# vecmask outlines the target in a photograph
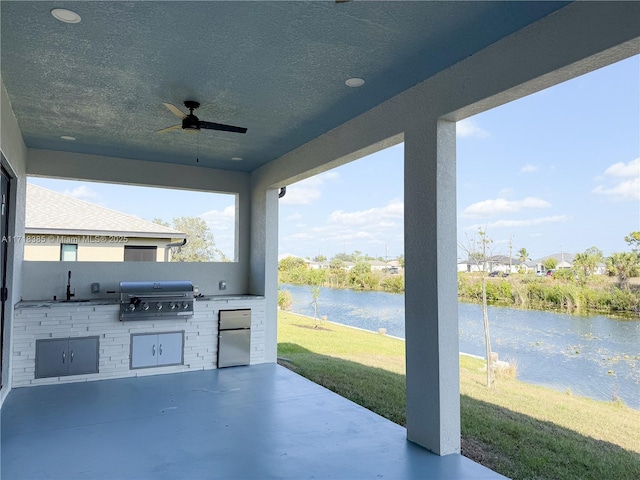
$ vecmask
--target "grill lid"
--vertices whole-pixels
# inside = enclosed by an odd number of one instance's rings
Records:
[[[192,317],[194,309],[193,284],[189,281],[164,281],[160,282],[120,282],[120,321],[132,320],[171,319]]]
[[[190,292],[191,296],[193,292],[193,285],[191,281],[164,281],[156,282],[149,281],[145,282],[120,282],[120,294],[129,294],[138,296],[153,295],[167,295],[187,293]]]

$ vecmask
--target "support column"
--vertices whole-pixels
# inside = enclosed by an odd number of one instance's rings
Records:
[[[265,362],[277,362],[277,288],[278,262],[277,258],[278,246],[278,190],[252,186],[251,217],[250,268],[250,277],[249,282],[251,294],[264,295],[266,300],[265,349]]]
[[[407,412],[407,438],[440,455],[460,453],[460,410],[457,282],[456,263],[457,256],[455,134],[455,122],[427,118],[426,121],[416,123],[405,134],[404,188],[405,248],[405,309]]]

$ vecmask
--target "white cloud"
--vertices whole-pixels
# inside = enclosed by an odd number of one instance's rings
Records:
[[[613,164],[606,169],[604,173],[605,177],[613,177],[615,180],[610,181],[609,185],[598,185],[590,192],[594,194],[608,196],[615,200],[624,201],[628,200],[635,201],[640,200],[640,157],[627,163],[619,162]],[[603,178],[599,176],[597,180],[606,182],[607,178]]]
[[[475,120],[469,119],[465,119],[456,123],[456,134],[458,137],[465,138],[473,137],[478,138],[485,138],[489,136],[489,133],[476,124]]]
[[[569,220],[569,217],[565,215],[554,215],[556,216],[551,216],[532,219],[516,220],[499,220],[485,225],[475,224],[477,225],[472,225],[466,228],[468,230],[476,230],[479,228],[487,229],[492,228],[510,228],[527,227],[550,223],[563,223]]]
[[[614,164],[607,168],[603,174],[616,177],[631,177],[640,176],[640,157],[631,161],[627,164],[620,162]]]
[[[317,200],[322,196],[322,192],[321,188],[329,181],[339,178],[339,173],[334,171],[330,171],[309,178],[288,186],[286,194],[280,201],[281,204],[290,205],[302,205],[309,204]]]
[[[70,190],[66,189],[62,192],[65,194],[76,198],[85,200],[90,199],[98,199],[98,194],[93,190],[89,187],[85,185],[82,185]]]
[[[591,191],[591,193],[609,196],[617,200],[633,200],[640,201],[640,175],[637,178],[625,180],[610,188],[607,188],[601,185],[598,186]]]
[[[328,216],[324,225],[306,228],[283,238],[288,250],[295,250],[312,243],[320,245],[327,244],[338,245],[348,251],[352,249],[357,249],[374,254],[384,254],[386,242],[401,242],[403,235],[403,222],[404,206],[401,200],[393,200],[386,205],[365,210],[348,212],[343,210],[334,211]]]
[[[520,169],[520,173],[531,173],[535,172],[539,170],[539,166],[530,164],[526,164]]]
[[[290,215],[285,219],[288,221],[293,221],[298,220],[302,218],[302,215],[298,213]]]
[[[199,216],[204,220],[214,236],[215,246],[219,249],[229,258],[234,259],[235,243],[235,205],[230,205],[221,210],[209,210]]]
[[[215,237],[216,232],[223,231],[235,230],[235,205],[230,205],[221,210],[210,210],[200,215],[211,229]]]
[[[534,197],[528,197],[522,200],[508,200],[503,198],[484,200],[470,205],[463,210],[462,217],[488,217],[497,214],[518,212],[530,208],[547,208],[551,206],[550,202]]]
[[[556,216],[541,217],[541,218],[522,220],[500,220],[489,224],[488,227],[526,227],[539,225],[549,223],[564,223],[570,219],[565,215],[554,215]]]
[[[328,223],[350,226],[370,224],[376,224],[379,226],[395,226],[396,222],[389,222],[388,219],[393,219],[402,220],[404,212],[404,205],[402,201],[398,200],[394,200],[386,206],[381,208],[377,207],[362,211],[350,212],[345,212],[341,210],[332,212],[329,217]]]

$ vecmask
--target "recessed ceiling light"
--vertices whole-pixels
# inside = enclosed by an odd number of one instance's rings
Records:
[[[345,81],[345,84],[350,87],[354,87],[355,88],[364,85],[365,81],[364,79],[355,77],[354,78],[350,78]]]
[[[60,136],[61,139],[69,141],[75,141],[76,139],[75,137],[66,135],[62,135],[64,136]]]
[[[236,161],[241,161],[244,159],[241,157],[232,157],[231,160]]]
[[[81,21],[81,17],[76,13],[70,10],[66,9],[57,8],[50,11],[51,15],[58,20],[67,23],[78,23]]]

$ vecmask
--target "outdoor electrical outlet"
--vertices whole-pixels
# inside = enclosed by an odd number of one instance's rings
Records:
[[[226,290],[226,288],[227,286],[225,281],[220,281],[219,284],[219,290]]]
[[[100,291],[100,284],[98,283],[92,283],[91,286],[91,293],[99,293]]]

